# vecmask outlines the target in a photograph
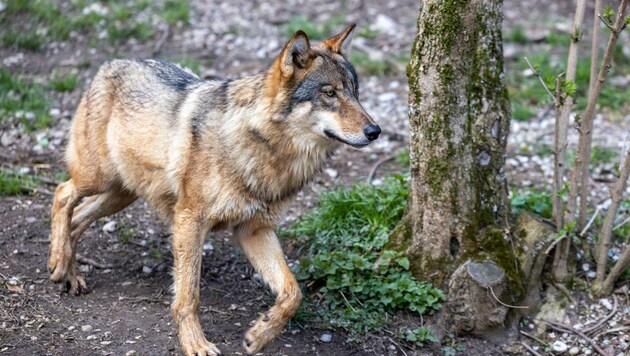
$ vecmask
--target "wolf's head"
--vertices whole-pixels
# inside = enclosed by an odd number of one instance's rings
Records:
[[[319,43],[312,45],[304,32],[298,31],[287,43],[274,63],[269,73],[272,101],[275,108],[277,120],[285,121],[289,126],[327,139],[339,141],[354,147],[362,147],[377,139],[381,133],[381,129],[359,103],[359,85],[355,69],[346,56],[347,50],[355,25],[351,24],[342,32]]]

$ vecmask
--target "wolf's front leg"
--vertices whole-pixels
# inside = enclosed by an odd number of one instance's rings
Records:
[[[174,283],[175,295],[172,307],[173,318],[178,327],[178,333],[180,344],[185,355],[195,355],[200,356],[219,355],[220,351],[214,344],[206,340],[199,321],[200,285],[200,278],[203,244],[205,236],[208,230],[208,224],[194,211],[184,208],[176,208],[174,219],[172,248],[174,257]]]
[[[243,343],[245,351],[249,354],[256,354],[281,332],[287,323],[295,314],[302,300],[302,293],[285,260],[279,241],[272,227],[268,226],[259,226],[250,222],[234,229],[235,236],[253,266],[261,275],[276,295],[275,305],[264,315],[259,318],[254,326],[246,333]]]

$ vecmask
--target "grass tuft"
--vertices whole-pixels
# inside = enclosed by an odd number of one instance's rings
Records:
[[[29,194],[33,189],[40,185],[40,182],[36,179],[28,175],[17,172],[9,171],[0,168],[0,196],[19,195],[25,194]]]
[[[18,77],[6,68],[0,68],[0,122],[5,120],[10,115],[21,122],[27,131],[46,128],[51,124],[51,119],[48,113],[49,104],[44,94],[44,91],[42,86]]]

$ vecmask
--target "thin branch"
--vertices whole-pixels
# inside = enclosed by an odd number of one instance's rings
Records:
[[[76,256],[76,260],[81,263],[86,265],[90,265],[98,269],[112,269],[117,267],[118,266],[107,264],[103,264],[98,262],[94,260],[83,256],[77,253]]]
[[[569,125],[569,119],[573,106],[573,97],[562,93],[562,83],[560,75],[556,83],[557,98],[559,101],[556,113],[554,136],[554,178],[552,187],[553,205],[553,214],[557,229],[560,230],[564,229],[565,220],[563,208],[564,204],[560,193],[563,187],[566,167],[566,153],[568,144],[567,141]],[[582,31],[581,28],[584,16],[586,0],[578,0],[577,2],[573,24],[573,31],[567,59],[567,63],[565,80],[569,82],[575,82],[578,58],[578,49]],[[552,273],[555,279],[563,283],[568,275],[567,263],[572,240],[569,238],[564,240],[556,249],[552,266]],[[574,210],[568,209],[566,210],[572,214]]]
[[[529,61],[527,57],[524,57],[524,59],[530,68],[537,77],[539,81],[543,87],[547,92],[552,99],[552,102],[553,100],[555,106],[558,107],[559,106],[557,98],[555,96],[551,91],[545,82],[540,74],[532,65]]]
[[[491,286],[487,288],[491,291],[491,293],[492,295],[497,302],[506,307],[516,309],[527,309],[530,307],[528,306],[515,306],[507,304],[498,299],[498,298],[495,294]]]
[[[521,345],[527,349],[527,351],[531,353],[535,356],[541,356],[543,355],[537,352],[530,346],[526,343],[525,342],[521,342]]]
[[[365,181],[369,184],[372,180],[378,168],[383,164],[396,158],[396,155],[391,155],[389,156],[384,158],[376,162],[371,169]]]
[[[606,20],[603,18],[601,14],[598,14],[598,16],[602,23],[612,31],[614,31],[614,29],[610,23]]]
[[[617,280],[626,269],[630,267],[630,246],[626,246],[624,251],[619,260],[615,264],[613,268],[609,273],[603,283],[599,287],[597,284],[593,286],[594,291],[601,295],[605,295],[611,293],[614,285]]]
[[[601,209],[598,206],[593,215],[587,224],[584,228],[580,233],[580,236],[583,236],[588,230],[595,220],[599,213]]]
[[[630,222],[630,216],[629,216],[617,225],[613,227],[613,231],[620,229],[624,225],[629,222]]]
[[[607,356],[609,355],[597,345],[594,340],[589,337],[582,332],[573,328],[569,326],[548,320],[542,320],[550,325],[549,326],[555,330],[562,332],[569,332],[579,336],[586,341],[591,344],[594,350],[598,352],[601,356]]]
[[[568,234],[564,233],[563,234],[556,238],[556,240],[551,243],[547,249],[546,249],[545,253],[547,256],[554,247],[557,244],[562,240],[568,236],[566,235]]]
[[[544,346],[548,346],[549,344],[549,343],[537,337],[526,332],[521,330],[520,333],[521,334],[530,338],[536,341],[542,345]]]
[[[606,216],[600,232],[599,243],[597,249],[597,268],[596,281],[594,287],[597,289],[604,281],[606,265],[607,264],[608,252],[612,243],[612,234],[614,222],[627,185],[628,178],[630,177],[630,148],[626,152],[626,153],[620,173],[620,175],[611,193],[611,204],[607,211]]]
[[[590,334],[592,333],[601,327],[601,326],[615,315],[618,309],[618,300],[617,296],[613,294],[614,303],[613,308],[613,309],[610,313],[595,324],[595,325],[585,329],[582,331],[586,334]]]
[[[617,16],[610,35],[598,74],[597,80],[589,94],[588,103],[580,124],[580,132],[576,157],[573,173],[572,182],[579,191],[579,212],[576,226],[580,231],[584,225],[586,218],[589,188],[588,190],[590,159],[592,140],[593,123],[597,101],[600,95],[611,65],[613,56],[619,36],[623,27],[625,19],[626,8],[628,4],[628,0],[622,0],[617,10]]]
[[[354,311],[355,311],[355,310],[352,305],[351,305],[346,297],[343,293],[343,292],[340,291],[341,294],[347,305]]]

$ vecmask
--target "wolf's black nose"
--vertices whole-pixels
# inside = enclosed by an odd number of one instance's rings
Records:
[[[372,141],[376,140],[379,136],[381,132],[380,126],[376,125],[370,124],[366,126],[365,126],[363,131],[367,138],[371,141]]]

